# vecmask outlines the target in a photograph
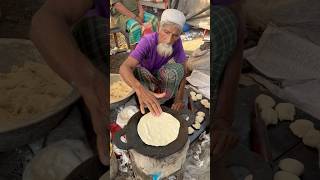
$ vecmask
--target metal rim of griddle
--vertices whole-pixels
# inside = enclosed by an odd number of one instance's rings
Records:
[[[148,145],[143,142],[138,134],[137,130],[137,126],[140,120],[143,115],[140,111],[131,117],[128,124],[124,128],[117,132],[115,134],[113,141],[118,148],[127,150],[132,149],[143,155],[159,159],[166,157],[173,154],[177,152],[183,148],[188,139],[188,133],[187,131],[188,127],[187,123],[179,114],[179,113],[167,107],[162,106],[162,110],[170,114],[176,118],[180,123],[180,127],[177,139],[165,146],[161,146],[157,147]],[[125,135],[127,143],[122,142],[121,136]],[[146,114],[150,111],[146,110]]]

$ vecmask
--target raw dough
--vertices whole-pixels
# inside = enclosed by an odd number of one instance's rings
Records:
[[[309,130],[314,129],[314,123],[309,120],[301,119],[299,119],[290,124],[289,128],[290,128],[293,134],[301,138],[306,134]]]
[[[132,88],[123,81],[121,80],[115,82],[110,85],[110,102],[113,102],[121,99],[127,96],[128,96],[128,95],[132,90]]]
[[[188,133],[189,135],[193,133],[194,131],[195,130],[191,127],[188,127]]]
[[[192,96],[196,96],[196,93],[194,91],[190,91],[190,95]]]
[[[266,107],[262,109],[261,114],[260,114],[262,119],[265,123],[266,127],[267,126],[271,124],[277,124],[278,120],[278,115],[277,111],[274,110],[274,109],[267,107]]]
[[[0,126],[4,127],[8,121],[24,121],[29,119],[36,115],[42,114],[57,106],[67,96],[71,93],[72,87],[65,81],[58,76],[48,65],[41,63],[28,61],[21,66],[13,66],[9,73],[0,73]]]
[[[179,131],[180,127],[180,122],[174,117],[171,114],[164,112],[161,113],[160,116],[153,116],[150,112],[142,116],[142,117],[139,122],[137,128],[138,133],[143,142],[148,145],[155,146],[165,146],[174,141],[178,136]]]
[[[272,108],[276,103],[273,98],[264,94],[260,94],[255,100],[256,104],[258,104],[260,109],[266,108],[269,107],[267,108]]]
[[[201,124],[198,122],[196,122],[192,125],[195,129],[199,130],[201,128]]]
[[[205,117],[205,113],[201,111],[198,111],[197,114],[197,116],[200,116]]]
[[[290,121],[294,120],[295,112],[295,108],[293,104],[289,103],[279,103],[275,108],[275,110],[278,112],[278,116],[280,121],[287,120],[292,120]]]
[[[196,116],[195,121],[199,123],[202,123],[204,119],[204,117],[200,116]]]
[[[287,159],[284,159],[279,162],[279,166],[281,170],[297,175],[295,176],[299,176],[303,173],[304,169],[304,165],[299,161],[295,159],[289,158],[285,158]]]
[[[205,105],[209,103],[210,102],[206,99],[202,99],[200,102],[201,104],[205,106]]]
[[[194,95],[195,96],[191,96],[191,98],[193,101],[197,101],[198,100],[196,96]]]
[[[293,174],[283,171],[277,171],[279,172],[275,173],[274,178],[273,180],[299,180],[301,179],[297,176]]]
[[[303,143],[308,146],[316,148],[320,143],[320,131],[318,130],[312,129],[308,131],[303,137]]]
[[[199,101],[200,100],[202,99],[202,94],[197,94],[196,97]]]
[[[204,107],[208,109],[210,109],[210,103],[209,102],[205,104]]]

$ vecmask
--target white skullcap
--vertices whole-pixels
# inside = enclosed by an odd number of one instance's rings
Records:
[[[181,28],[182,29],[185,23],[186,19],[183,13],[180,11],[176,9],[167,9],[165,10],[164,10],[161,16],[161,22],[166,22],[166,21],[174,23],[179,25]]]

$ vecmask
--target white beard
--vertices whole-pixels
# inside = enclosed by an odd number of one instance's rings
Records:
[[[173,49],[172,46],[164,43],[161,43],[157,45],[157,51],[160,56],[164,57],[168,57],[173,53]]]

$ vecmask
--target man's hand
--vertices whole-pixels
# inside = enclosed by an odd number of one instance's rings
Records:
[[[212,134],[213,132],[213,137],[211,145],[212,153],[214,159],[218,159],[222,157],[233,148],[236,146],[239,140],[239,139],[235,132],[232,130],[230,122],[223,119],[216,119],[213,121],[217,121],[213,124],[213,128],[211,132]]]
[[[93,128],[97,136],[97,148],[100,160],[104,165],[107,165],[108,155],[107,151],[108,145],[107,140],[107,112],[106,91],[107,89],[105,77],[99,72],[95,71],[91,77],[90,76],[91,81],[86,81],[88,82],[87,86],[83,87],[79,87],[79,91],[84,100],[84,101],[90,112],[92,124],[93,124]]]
[[[162,98],[164,97],[166,93],[165,92],[160,94],[156,93],[154,93],[146,89],[142,86],[136,91],[140,105],[140,109],[143,115],[145,112],[144,107],[147,106],[150,111],[153,115],[159,116],[162,112],[162,110],[160,104],[157,99]]]
[[[171,109],[172,109],[176,111],[182,110],[184,107],[184,102],[181,100],[175,100],[174,104],[172,104]]]

